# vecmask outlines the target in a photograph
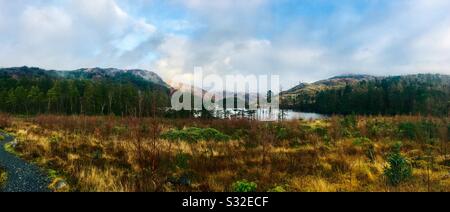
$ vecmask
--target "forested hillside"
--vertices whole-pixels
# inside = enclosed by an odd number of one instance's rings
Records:
[[[283,107],[304,111],[308,111],[329,114],[350,114],[354,113],[359,114],[374,115],[383,114],[389,115],[406,114],[439,115],[448,115],[450,108],[450,76],[442,75],[422,74],[424,75],[414,75],[390,77],[350,76],[337,77],[332,79],[311,84],[302,84],[302,85],[283,93]]]
[[[69,72],[55,71],[49,71],[36,68],[21,67],[17,68],[0,69],[0,111],[16,114],[28,114],[28,115],[45,113],[68,114],[109,115],[107,114],[141,116],[152,116],[157,110],[157,108],[168,106],[169,102],[169,88],[153,73],[140,70],[126,71],[115,69],[88,69]]]

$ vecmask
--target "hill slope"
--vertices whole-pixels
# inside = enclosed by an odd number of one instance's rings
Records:
[[[0,76],[6,77],[9,76],[15,79],[26,78],[30,79],[35,78],[52,78],[50,79],[59,78],[95,80],[109,80],[117,82],[128,80],[135,81],[143,81],[157,85],[168,87],[168,86],[156,73],[144,70],[138,69],[125,70],[121,69],[109,68],[104,69],[102,68],[86,68],[68,71],[47,70],[34,67],[30,67],[24,66],[25,67],[2,68],[0,70]]]
[[[339,76],[309,84],[301,84],[287,91],[282,93],[282,107],[312,112],[316,112],[330,114],[349,114],[353,113],[362,114],[420,114],[447,115],[449,110],[450,102],[450,75],[428,74],[414,75],[379,77],[364,75],[353,75]]]
[[[49,113],[103,115],[107,114],[126,115],[133,115],[137,116],[154,114],[157,107],[163,107],[168,106],[170,88],[159,76],[152,72],[141,70],[137,70],[103,69],[99,68],[87,69],[80,69],[72,71],[64,71],[46,70],[38,68],[22,67],[15,68],[6,68],[0,69],[0,112],[4,112],[22,114],[30,114]]]

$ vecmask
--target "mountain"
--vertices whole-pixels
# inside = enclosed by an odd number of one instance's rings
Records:
[[[62,71],[56,72],[62,76],[75,78],[96,79],[103,79],[107,78],[110,79],[119,78],[128,75],[136,77],[141,78],[152,83],[168,87],[168,85],[164,82],[160,76],[153,72],[139,69],[132,69],[128,70],[112,68],[105,68],[107,69],[99,68],[85,68],[72,71]]]
[[[336,76],[328,79],[315,82],[310,84],[308,83],[301,83],[298,85],[282,93],[285,94],[295,94],[306,90],[317,91],[321,91],[319,90],[335,87],[344,86],[348,84],[351,84],[356,83],[362,81],[367,81],[377,79],[377,77],[369,75],[343,75],[339,76]]]
[[[414,75],[392,76],[350,75],[339,76],[309,84],[307,83],[301,83],[293,88],[281,93],[281,107],[288,108],[310,112],[316,112],[330,114],[348,114],[352,113],[361,114],[419,114],[448,115],[450,107],[450,76],[438,74],[418,74]]]
[[[288,90],[281,93],[281,97],[282,103],[284,107],[293,107],[298,96],[302,96],[307,99],[312,100],[311,98],[321,91],[329,89],[334,89],[344,87],[347,85],[355,84],[363,81],[367,81],[374,80],[381,77],[377,77],[368,75],[342,75],[340,76],[336,76],[325,80],[321,80],[313,83],[302,83]]]
[[[160,110],[170,105],[170,88],[159,76],[152,72],[136,69],[130,70],[93,68],[89,69],[81,69],[70,71],[47,70],[31,67],[17,67],[13,68],[0,68],[0,111],[15,114],[39,114],[43,113],[68,114],[107,115],[112,114],[126,116],[155,116]]]
[[[109,68],[86,68],[68,71],[52,70],[47,70],[34,67],[30,67],[24,66],[25,67],[1,68],[0,71],[0,76],[10,76],[15,79],[24,78],[62,78],[75,79],[98,80],[110,80],[118,82],[128,80],[134,82],[142,81],[165,87],[169,87],[156,73],[149,71],[137,69],[125,70],[121,69]]]

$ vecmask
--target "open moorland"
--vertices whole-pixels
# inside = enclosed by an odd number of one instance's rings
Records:
[[[52,181],[48,188],[57,191],[251,191],[273,192],[296,191],[304,192],[367,191],[450,191],[449,118],[410,116],[334,116],[325,120],[269,122],[242,120],[162,119],[154,118],[124,118],[109,116],[64,116],[44,115],[26,118],[1,115],[0,128],[17,139],[14,143],[6,144],[5,149],[45,169]]]

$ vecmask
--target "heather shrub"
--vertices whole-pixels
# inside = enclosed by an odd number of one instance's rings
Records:
[[[227,141],[231,139],[228,135],[226,135],[215,129],[211,128],[204,128],[206,129],[191,127],[193,128],[188,128],[181,130],[171,130],[161,135],[162,138],[171,141],[186,141],[191,143],[195,143],[203,140],[204,141]]]
[[[258,185],[254,182],[250,182],[246,180],[241,180],[243,181],[238,181],[236,182],[232,185],[234,193],[235,192],[256,192],[257,186]]]

